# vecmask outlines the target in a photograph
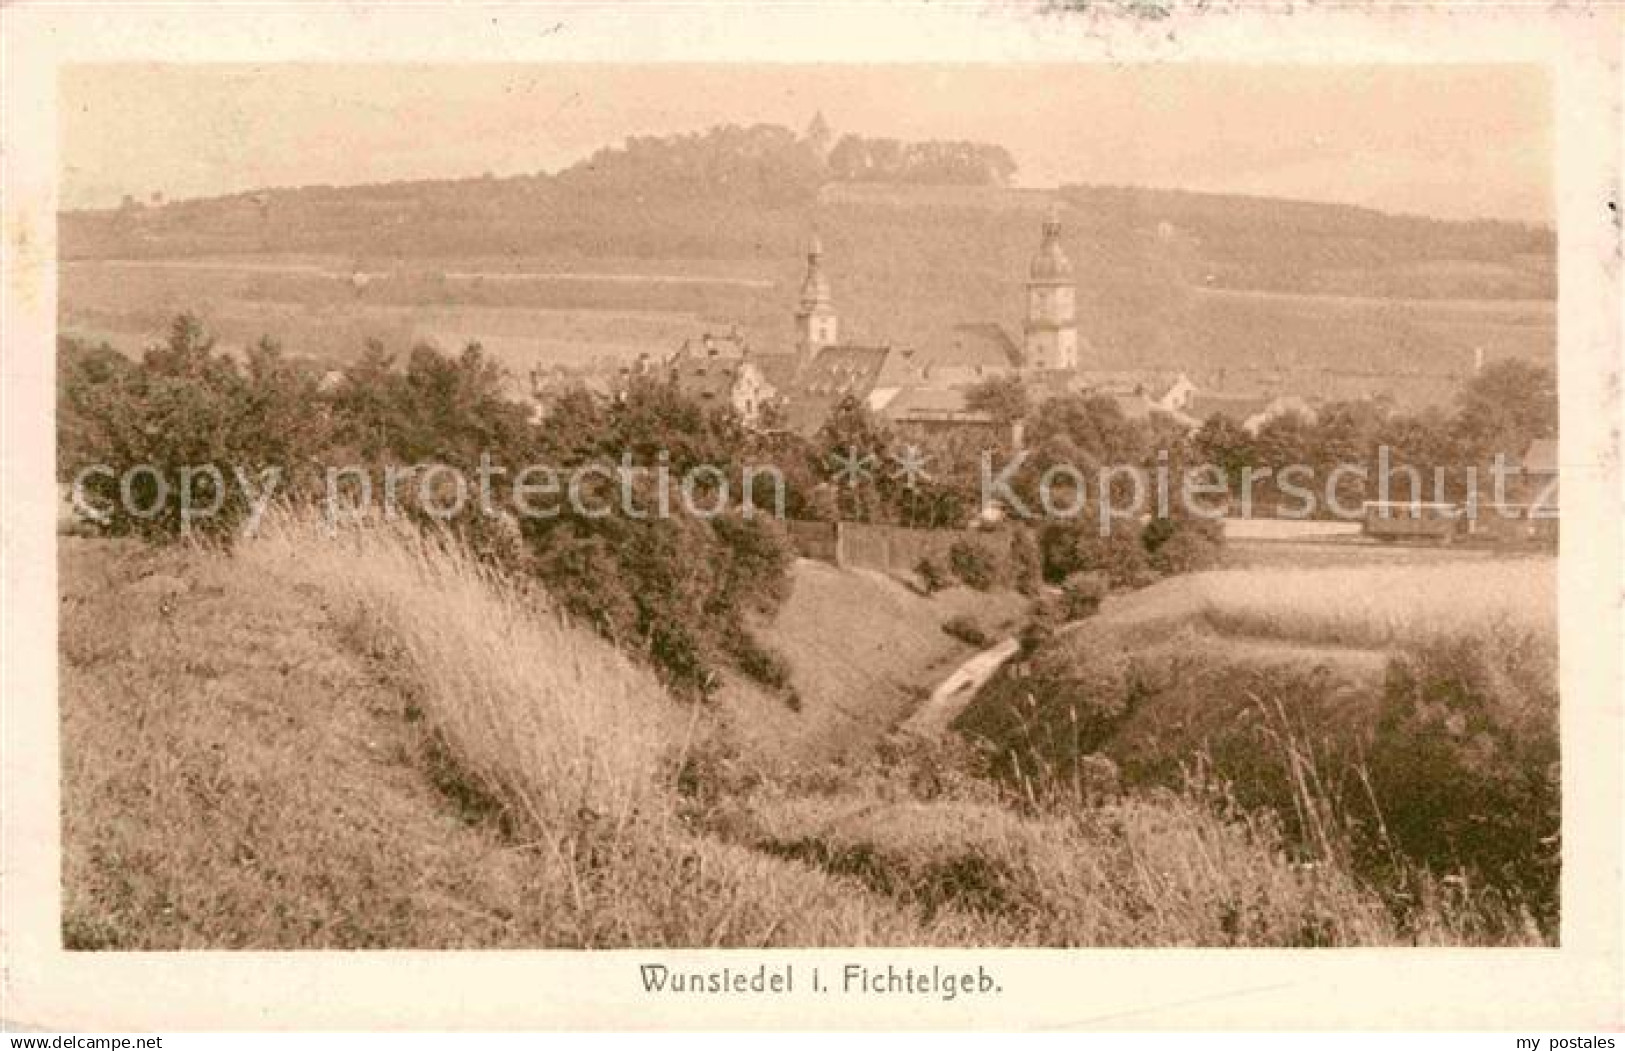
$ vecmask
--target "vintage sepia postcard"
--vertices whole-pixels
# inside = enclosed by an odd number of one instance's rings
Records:
[[[4,21],[4,1012],[7,1023],[51,1031],[632,1028],[1428,1028],[1616,1033],[1625,1024],[1622,904],[1619,12],[1597,8],[1056,3],[10,7]]]

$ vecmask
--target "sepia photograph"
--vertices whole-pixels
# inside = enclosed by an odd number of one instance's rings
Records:
[[[791,68],[422,69],[284,68],[78,68],[65,74],[58,359],[65,944],[72,948],[904,945],[1543,945],[1556,940],[1561,826],[1554,567],[1559,516],[1548,90],[1537,70],[1105,69]],[[1250,100],[1247,136],[1203,135]],[[203,150],[175,150],[179,113]]]
[[[1246,949],[1345,950],[1536,950],[1542,960],[1599,935],[1571,896],[1619,892],[1574,870],[1573,837],[1619,808],[1564,789],[1578,760],[1617,789],[1619,680],[1612,620],[1563,613],[1577,573],[1617,619],[1618,549],[1591,545],[1598,488],[1618,499],[1618,453],[1570,430],[1572,389],[1619,390],[1617,333],[1571,354],[1569,257],[1558,71],[1528,59],[1086,61],[1042,56],[852,60],[759,49],[743,60],[160,58],[65,61],[46,82],[56,116],[51,241],[7,241],[13,265],[47,243],[49,329],[27,345],[51,447],[6,451],[50,474],[52,651],[7,657],[55,668],[43,779],[58,849],[45,928],[65,960],[250,959],[291,950],[553,950],[561,974],[603,949],[627,1001],[861,996],[977,1010],[1017,980],[984,950],[1214,950],[1208,968]],[[1025,11],[1024,33],[1056,32],[1091,4]],[[1619,243],[1615,197],[1584,236]],[[1565,728],[1584,710],[1609,729],[1577,738]],[[1615,858],[1617,827],[1579,869]],[[24,346],[8,327],[7,384]]]

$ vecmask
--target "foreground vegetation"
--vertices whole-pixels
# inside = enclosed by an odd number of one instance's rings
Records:
[[[1560,849],[1560,799],[1555,574],[1551,559],[1205,573],[1164,583],[1121,602],[1077,630],[1049,636],[1003,672],[962,717],[960,727],[982,743],[993,772],[1022,793],[1079,795],[1103,768],[1128,791],[1182,786],[1194,771],[1230,787],[1244,809],[1277,815],[1294,850],[1318,863],[1334,862],[1384,898],[1402,922],[1441,886],[1471,902],[1463,915],[1494,939],[1534,926],[1555,937]]]
[[[1335,850],[1309,851],[1287,822],[1194,768],[1176,784],[1126,791],[1104,764],[1062,793],[980,777],[977,757],[948,746],[889,744],[879,761],[765,778],[708,707],[678,702],[650,671],[562,616],[537,586],[483,567],[457,540],[404,527],[357,526],[332,535],[314,520],[285,516],[233,551],[154,549],[107,541],[68,542],[62,638],[64,745],[64,937],[70,948],[724,945],[1286,945],[1519,942],[1540,938],[1533,926],[1486,922],[1486,900],[1440,880],[1422,880],[1403,915]]]

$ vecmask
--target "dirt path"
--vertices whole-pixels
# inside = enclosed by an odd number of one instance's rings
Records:
[[[928,738],[941,734],[970,702],[981,688],[1020,648],[1017,639],[1009,639],[975,654],[957,668],[934,689],[931,695],[899,728],[905,732]]]

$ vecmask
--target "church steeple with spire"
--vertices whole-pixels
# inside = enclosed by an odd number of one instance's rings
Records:
[[[822,245],[816,233],[809,241],[807,252],[807,268],[796,317],[797,351],[803,361],[808,360],[821,349],[838,342],[838,319],[833,306],[829,283],[822,269]]]
[[[1076,292],[1073,268],[1061,244],[1062,227],[1058,212],[1052,211],[1044,223],[1042,241],[1031,263],[1027,285],[1027,309],[1024,330],[1024,363],[1027,368],[1038,370],[1072,369],[1078,366],[1078,346],[1076,322]]]

